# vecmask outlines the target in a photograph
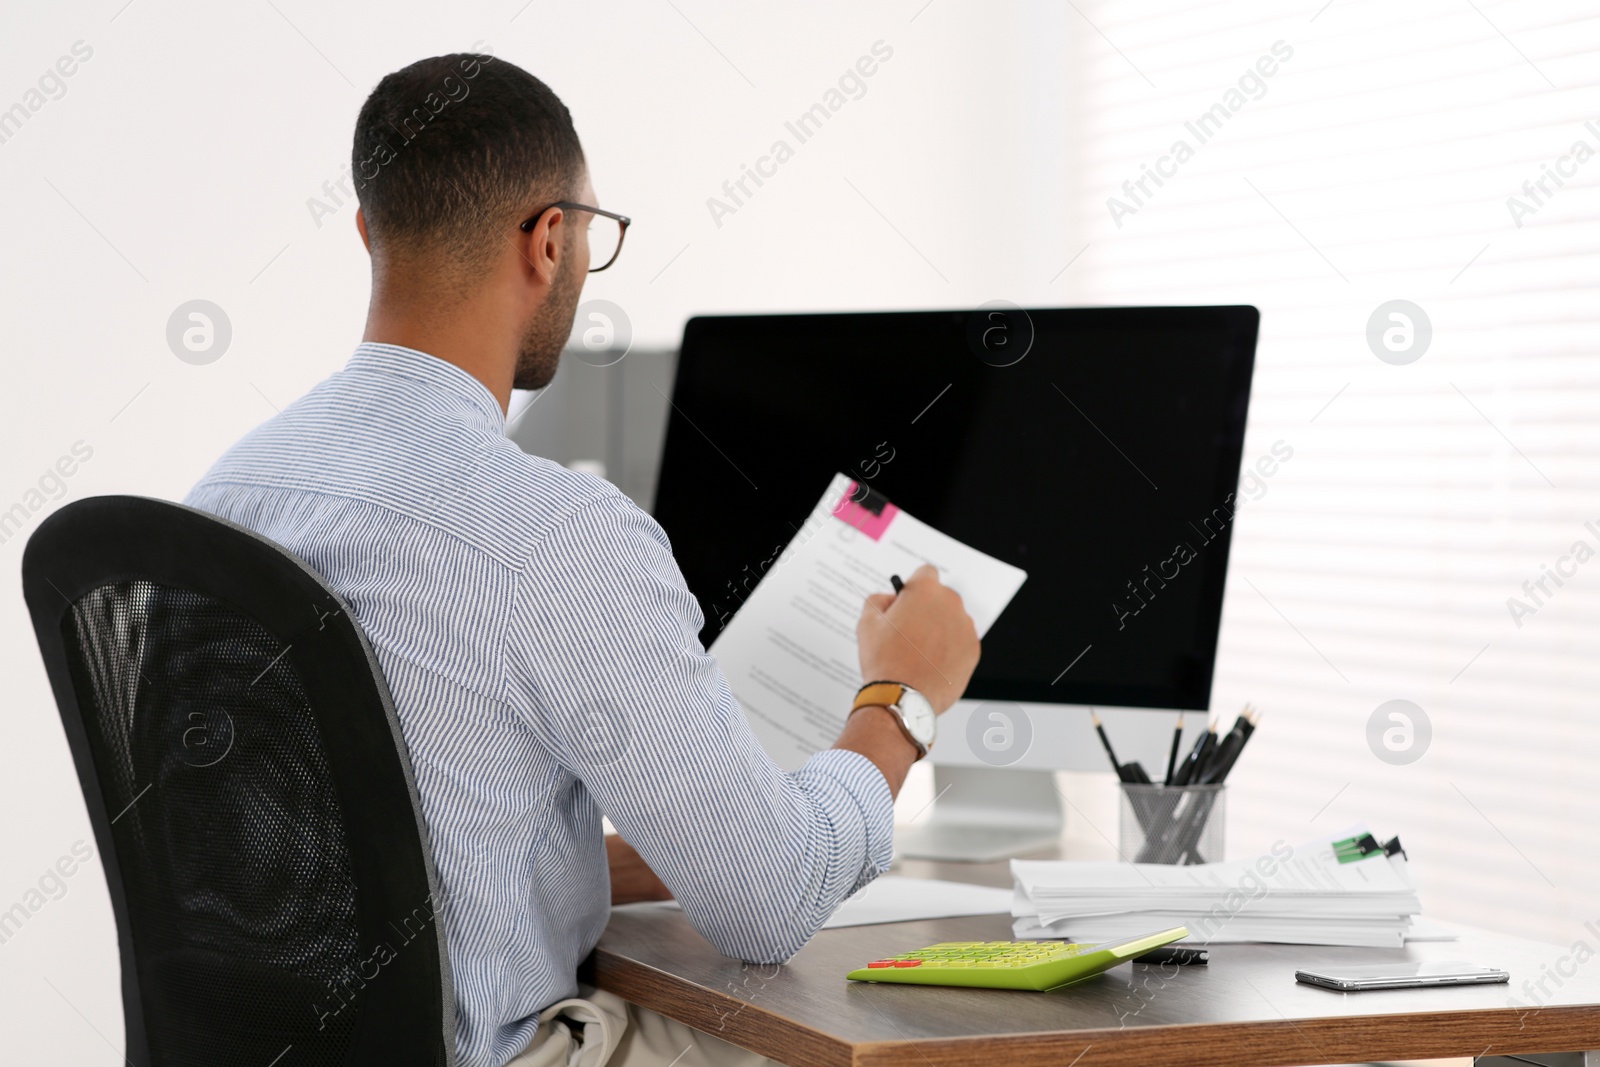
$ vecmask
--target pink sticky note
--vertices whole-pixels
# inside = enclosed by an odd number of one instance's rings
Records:
[[[832,515],[840,519],[875,541],[879,541],[900,509],[887,502],[879,515],[852,499],[860,494],[857,483],[852,481],[832,510]]]

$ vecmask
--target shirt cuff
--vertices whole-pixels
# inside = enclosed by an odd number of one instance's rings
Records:
[[[827,749],[813,755],[797,773],[797,778],[808,783],[820,778],[825,779],[854,804],[858,814],[856,824],[861,828],[859,869],[854,881],[840,901],[868,884],[890,867],[893,857],[894,801],[883,774],[873,762],[859,753],[842,749]]]

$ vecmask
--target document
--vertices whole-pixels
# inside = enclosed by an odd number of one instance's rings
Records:
[[[939,880],[883,875],[844,901],[823,925],[823,929],[975,915],[1008,913],[1011,908],[1012,890]]]
[[[857,689],[862,685],[855,627],[867,595],[893,592],[890,575],[908,576],[924,562],[937,567],[941,581],[960,594],[980,637],[991,627],[1025,580],[1027,574],[941,533],[841,473],[834,477],[792,541],[766,572],[710,647],[734,694],[768,754],[785,770],[797,770],[812,754],[831,745],[842,728]]]
[[[883,875],[842,902],[823,925],[823,929],[991,914],[1005,914],[1011,909],[1012,890],[939,880]],[[681,908],[676,900],[622,905],[617,909],[650,910],[672,910]]]

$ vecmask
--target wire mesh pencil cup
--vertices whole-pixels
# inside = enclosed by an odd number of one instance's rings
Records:
[[[1225,820],[1225,785],[1219,784],[1169,787],[1155,784],[1122,783],[1119,825],[1120,856],[1124,861],[1181,865],[1220,861],[1223,857]]]

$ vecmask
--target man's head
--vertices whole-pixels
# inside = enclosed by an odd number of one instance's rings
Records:
[[[409,319],[437,321],[465,311],[489,319],[486,329],[516,330],[519,348],[514,379],[517,388],[540,388],[550,381],[567,338],[588,267],[587,214],[548,207],[561,200],[595,205],[581,147],[567,108],[546,85],[514,64],[485,55],[455,54],[423,59],[385,77],[368,97],[357,120],[351,165],[361,210],[358,222],[373,259],[375,306]],[[539,214],[531,233],[519,229],[520,222]]]

